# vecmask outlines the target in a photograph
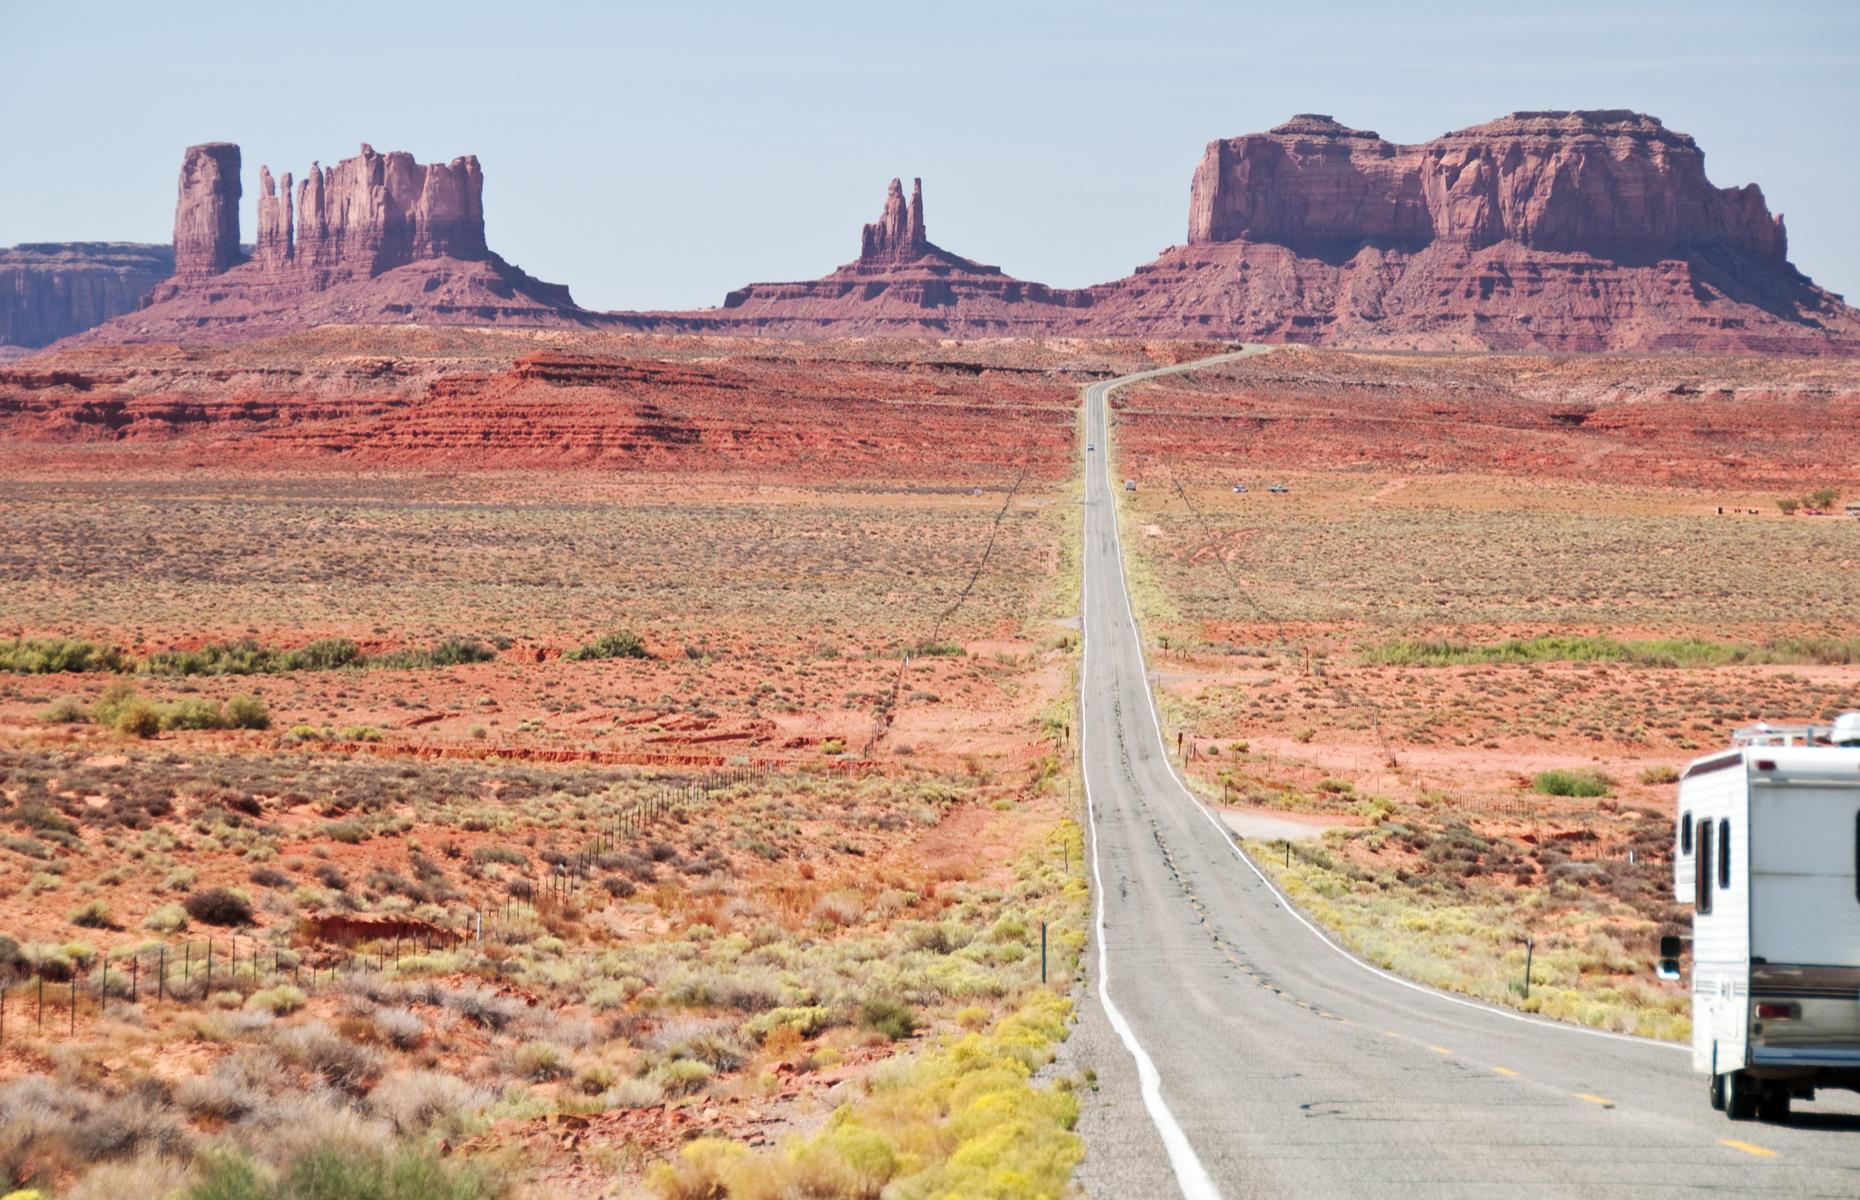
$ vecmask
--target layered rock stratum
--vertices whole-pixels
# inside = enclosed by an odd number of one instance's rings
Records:
[[[0,359],[43,346],[135,310],[153,287],[174,273],[175,255],[170,245],[105,242],[28,243],[0,250]]]
[[[314,164],[299,183],[288,172],[275,182],[268,167],[259,170],[258,233],[249,255],[241,250],[238,215],[240,154],[237,146],[216,143],[188,148],[181,172],[175,220],[176,269],[172,278],[154,289],[146,306],[80,336],[83,342],[198,341],[269,336],[326,324],[379,324],[571,326],[587,324],[593,317],[575,305],[567,287],[534,279],[490,250],[485,237],[482,170],[475,155],[440,164],[420,164],[404,152],[379,153],[364,143],[359,154],[327,168]]]

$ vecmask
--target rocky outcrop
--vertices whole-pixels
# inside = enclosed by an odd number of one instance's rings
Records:
[[[904,200],[900,179],[894,178],[890,183],[880,222],[863,226],[859,263],[868,266],[894,266],[911,262],[935,250],[925,235],[921,178],[913,179],[913,192],[909,201]]]
[[[1718,188],[1708,181],[1698,144],[1648,115],[1611,111],[1518,113],[1414,146],[1398,145],[1325,116],[1303,115],[1262,134],[1210,142],[1191,182],[1188,245],[1172,248],[1125,279],[1091,289],[1095,332],[1157,335],[1176,330],[1252,338],[1405,349],[1662,350],[1860,352],[1860,315],[1789,265],[1782,217],[1770,214],[1758,187]]]
[[[475,155],[456,158],[448,164],[418,164],[407,152],[380,154],[364,143],[360,154],[326,169],[314,163],[300,186],[297,199],[297,238],[292,254],[312,269],[350,277],[376,275],[416,261],[439,258],[479,261],[492,257],[486,243],[482,199],[483,175]]]
[[[1522,112],[1415,146],[1401,146],[1319,115],[1301,115],[1267,133],[1210,142],[1191,185],[1188,244],[1239,241],[1267,242],[1319,253],[1334,247],[1418,250],[1438,241],[1473,251],[1505,241],[1530,249],[1644,260],[1723,250],[1779,264],[1787,257],[1782,218],[1770,216],[1757,186],[1719,189],[1706,180],[1702,153],[1691,137],[1667,130],[1656,117],[1612,111]]]
[[[239,217],[241,156],[237,144],[211,143],[187,148],[180,175],[174,227],[175,274],[185,279],[197,279],[219,274],[243,261],[239,237]]]
[[[358,155],[326,168],[315,163],[295,187],[290,172],[275,181],[268,167],[260,168],[257,235],[249,262],[238,251],[239,148],[222,143],[189,148],[185,156],[176,218],[177,260],[187,266],[153,291],[147,306],[82,336],[85,341],[196,341],[273,335],[321,324],[585,325],[600,320],[576,306],[566,287],[536,280],[489,250],[485,237],[482,169],[473,155],[442,164],[420,164],[404,152],[381,154],[365,143]]]
[[[258,200],[258,229],[253,260],[269,271],[280,271],[294,261],[294,212],[291,194],[292,176],[288,171],[283,174],[281,195],[268,167],[260,166],[260,194]]]
[[[175,255],[171,246],[129,243],[83,242],[79,243],[31,243],[0,250],[0,347],[38,348],[93,327],[122,314],[134,311],[153,287],[174,273]]]
[[[879,220],[862,227],[859,258],[816,280],[752,284],[728,293],[720,309],[680,313],[614,314],[625,325],[653,329],[777,334],[793,336],[890,333],[995,336],[1043,332],[1045,323],[1075,304],[1089,302],[1083,295],[1017,279],[994,267],[953,254],[927,239],[921,179],[914,179],[911,197],[905,198],[900,178],[891,180]]]

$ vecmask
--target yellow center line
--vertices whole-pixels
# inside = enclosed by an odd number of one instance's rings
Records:
[[[1396,1031],[1390,1030],[1385,1030],[1385,1035],[1390,1038],[1399,1039],[1403,1037],[1403,1035]]]
[[[1491,1069],[1499,1075],[1507,1077],[1515,1077],[1519,1074],[1515,1070],[1500,1066],[1495,1066]]]
[[[1612,1100],[1597,1095],[1586,1093],[1575,1093],[1576,1097],[1587,1102],[1593,1103],[1608,1108],[1612,1108],[1616,1106]]]
[[[1439,1054],[1446,1055],[1452,1054],[1452,1051],[1448,1048],[1437,1045],[1429,1045],[1429,1049]]]
[[[1727,1139],[1721,1139],[1719,1144],[1759,1157],[1777,1157],[1777,1152],[1769,1149],[1739,1140]]]

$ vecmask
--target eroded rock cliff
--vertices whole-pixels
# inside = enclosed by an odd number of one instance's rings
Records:
[[[190,280],[222,273],[243,260],[239,239],[239,215],[241,154],[238,146],[230,143],[210,143],[187,148],[180,176],[174,228],[175,274]]]
[[[566,287],[534,279],[489,250],[485,237],[482,169],[473,155],[442,164],[419,164],[406,152],[379,153],[364,143],[359,154],[327,168],[315,163],[295,187],[290,172],[275,181],[268,167],[260,169],[257,235],[249,261],[239,250],[239,148],[224,142],[189,148],[184,159],[176,216],[177,269],[172,279],[153,289],[148,306],[81,336],[88,341],[191,341],[271,335],[323,324],[452,324],[579,325],[596,319],[575,305]]]
[[[30,243],[0,250],[0,347],[38,348],[135,310],[152,288],[172,274],[176,260],[172,246],[130,243],[82,242],[78,243]]]
[[[1188,244],[1237,241],[1269,242],[1318,252],[1341,245],[1416,250],[1440,240],[1474,251],[1506,240],[1531,249],[1645,259],[1724,249],[1779,263],[1787,257],[1782,218],[1770,216],[1759,187],[1717,188],[1707,181],[1702,153],[1692,138],[1669,130],[1654,116],[1612,111],[1522,112],[1418,145],[1401,146],[1319,115],[1304,114],[1267,132],[1211,142],[1192,181]]]

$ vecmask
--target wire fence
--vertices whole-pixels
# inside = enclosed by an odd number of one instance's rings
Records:
[[[336,912],[305,917],[266,936],[231,933],[104,950],[80,960],[43,962],[28,977],[0,986],[0,1047],[28,1037],[76,1037],[80,1028],[106,1015],[111,1004],[210,1004],[227,992],[243,1001],[256,991],[287,984],[309,993],[357,973],[395,970],[412,959],[495,943],[516,926],[541,922],[576,905],[581,891],[594,886],[604,858],[683,811],[711,803],[717,793],[777,774],[773,765],[761,764],[651,781],[644,790],[603,814],[586,847],[540,860],[533,872],[500,878],[501,892],[448,906],[444,922],[400,913]]]

